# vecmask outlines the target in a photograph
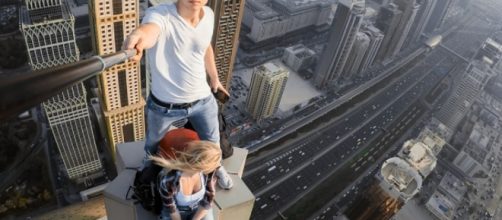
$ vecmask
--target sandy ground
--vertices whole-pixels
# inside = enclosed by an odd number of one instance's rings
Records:
[[[295,72],[290,69],[281,62],[279,58],[271,61],[278,65],[289,70],[289,76],[284,93],[279,106],[279,110],[283,112],[287,112],[293,108],[298,104],[307,102],[312,98],[321,95],[321,92],[316,89],[310,82],[302,78]],[[241,76],[243,81],[245,85],[249,87],[251,79],[253,73],[253,69],[243,69],[235,72],[235,74]]]
[[[106,211],[104,205],[104,196],[100,196],[89,200],[88,201],[72,205],[59,209],[52,211],[37,217],[34,219],[47,220],[94,220],[102,218],[106,215]]]

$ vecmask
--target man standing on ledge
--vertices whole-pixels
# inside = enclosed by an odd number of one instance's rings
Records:
[[[141,25],[128,36],[124,44],[127,49],[136,49],[138,54],[130,59],[140,61],[144,49],[149,49],[146,55],[150,61],[148,67],[152,75],[151,93],[147,100],[147,134],[145,148],[146,153],[154,156],[157,152],[159,142],[173,122],[185,118],[189,120],[201,139],[211,141],[219,144],[220,140],[218,118],[218,107],[215,99],[211,92],[215,93],[219,90],[229,95],[219,80],[211,43],[214,26],[214,15],[211,9],[205,5],[208,0],[179,0],[174,4],[161,4],[147,10]],[[220,187],[229,189],[234,185],[222,165],[216,173]],[[209,86],[206,76],[206,72],[209,79]]]

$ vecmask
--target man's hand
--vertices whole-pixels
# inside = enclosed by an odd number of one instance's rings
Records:
[[[212,92],[215,93],[219,90],[226,94],[228,97],[229,95],[228,91],[223,87],[223,86],[217,77],[215,78],[217,79],[211,79],[210,83],[210,87]]]
[[[138,62],[139,61],[140,61],[143,54],[143,51],[145,48],[143,37],[144,33],[141,30],[137,29],[131,33],[126,39],[123,45],[124,45],[124,49],[135,49],[136,51],[136,55],[130,58],[129,60]]]
[[[122,49],[135,49],[137,54],[128,60],[135,61],[140,61],[143,54],[143,50],[151,48],[155,45],[159,35],[160,31],[160,27],[155,24],[151,23],[146,23],[148,24],[143,24],[138,28],[133,31],[130,35],[126,37]]]

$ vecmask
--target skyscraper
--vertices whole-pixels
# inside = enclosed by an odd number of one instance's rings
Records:
[[[438,120],[447,126],[450,130],[454,131],[460,122],[485,86],[488,80],[489,76],[489,72],[486,71],[486,69],[480,69],[481,66],[476,66],[471,64],[468,68],[462,80],[454,90],[452,95],[447,101],[436,116]]]
[[[384,36],[380,30],[374,26],[372,25],[367,25],[363,26],[362,31],[362,32],[368,35],[368,36],[370,40],[368,48],[359,67],[358,74],[362,74],[370,67],[374,64],[374,61],[382,43]]]
[[[379,50],[376,57],[376,61],[383,61],[390,57],[393,51],[390,45],[393,41],[393,36],[398,35],[397,30],[399,23],[402,18],[403,13],[396,4],[391,3],[386,6],[381,8],[377,19],[375,24],[377,28],[383,32],[384,36]]]
[[[277,111],[289,76],[289,72],[273,63],[267,63],[255,68],[250,85],[250,91],[246,101],[246,105],[249,112],[250,112],[254,119],[259,120],[273,115]]]
[[[450,7],[453,1],[451,0],[439,0],[434,7],[430,18],[428,24],[426,24],[425,31],[427,33],[431,33],[437,29],[440,28],[443,23],[448,10]]]
[[[407,37],[405,44],[405,48],[415,43],[419,40],[422,33],[424,33],[425,28],[431,17],[433,10],[434,9],[436,4],[436,0],[419,0],[416,2],[420,5],[420,9],[417,13],[416,18]]]
[[[384,31],[385,35],[383,44],[381,48],[383,49],[379,55],[379,60],[385,60],[393,57],[397,55],[401,50],[405,40],[409,33],[419,8],[419,4],[416,4],[415,0],[395,0],[386,7],[381,9],[380,14],[377,20],[377,27]]]
[[[69,178],[74,179],[88,175],[102,169],[102,166],[95,142],[86,99],[86,92],[83,84],[79,83],[63,91],[42,104],[59,151]],[[33,70],[38,70],[79,61],[79,52],[75,42],[74,25],[75,21],[66,1],[58,0],[25,0],[25,7],[21,8],[21,28],[29,54],[30,65]]]
[[[327,86],[336,82],[342,73],[346,64],[349,53],[354,43],[357,31],[358,32],[362,22],[365,10],[365,0],[340,0],[338,4],[327,45],[324,50],[318,65],[314,81],[316,86],[320,88],[326,88]]]
[[[145,134],[144,109],[145,102],[141,94],[141,77],[139,63],[135,62],[125,61],[125,62],[114,66],[104,71],[98,76],[101,95],[102,106],[108,132],[109,142],[113,156],[115,153],[115,148],[118,143],[134,141],[143,139]],[[96,54],[101,55],[113,53],[120,50],[124,41],[124,37],[130,34],[138,25],[138,4],[137,0],[92,0],[89,5],[90,9],[93,39],[93,46]]]
[[[342,75],[343,80],[349,80],[358,74],[358,71],[362,61],[364,57],[367,52],[369,46],[370,40],[369,36],[359,31],[356,35],[356,39],[348,58],[344,69]]]
[[[245,0],[209,0],[208,5],[213,9],[215,16],[215,31],[213,35],[213,39],[212,44],[215,55],[215,60],[219,75],[220,81],[225,88],[229,89],[232,76],[233,68],[238,47],[241,22],[244,11]]]
[[[398,35],[393,38],[398,41],[391,45],[395,45],[393,51],[392,56],[396,56],[403,48],[404,43],[406,39],[410,32],[412,26],[414,22],[418,11],[420,7],[420,5],[416,3],[416,0],[394,0],[394,2],[400,9],[403,13],[403,15],[397,30]]]

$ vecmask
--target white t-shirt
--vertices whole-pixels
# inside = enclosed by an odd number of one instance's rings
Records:
[[[152,80],[151,89],[153,94],[162,101],[170,103],[187,103],[207,97],[211,94],[210,88],[207,82],[207,78],[204,59],[206,50],[211,43],[214,25],[214,14],[210,8],[206,6],[203,7],[204,15],[196,27],[193,27],[178,14],[175,4],[162,4],[148,9],[142,21],[143,24],[148,23],[152,23],[158,25],[161,30],[156,44],[146,52],[149,62],[147,67],[150,71]]]

